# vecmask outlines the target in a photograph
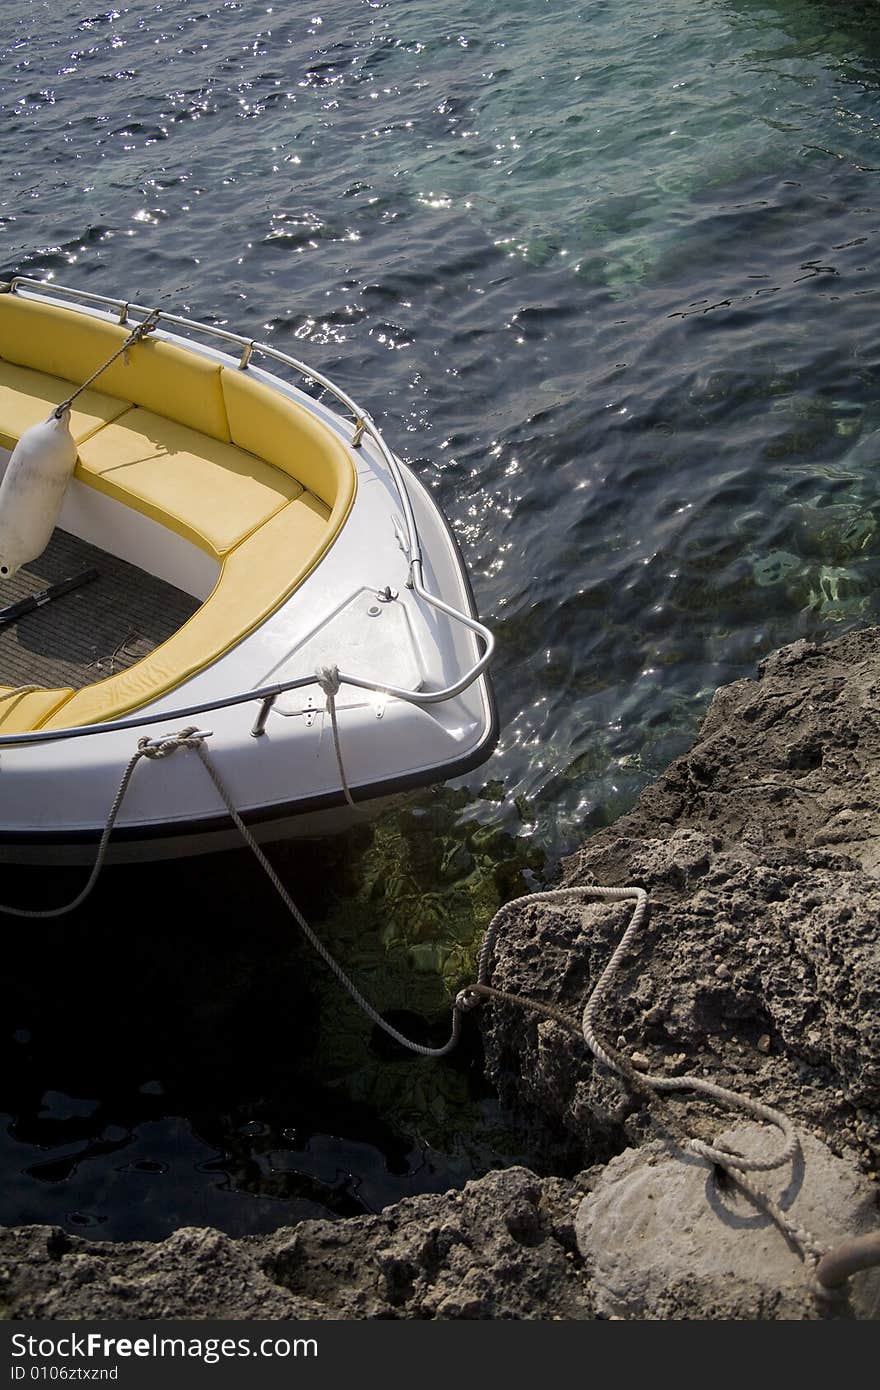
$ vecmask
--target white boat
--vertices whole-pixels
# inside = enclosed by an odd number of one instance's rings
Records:
[[[490,755],[498,733],[488,669],[494,639],[477,617],[466,570],[450,529],[425,487],[391,451],[369,415],[319,372],[271,347],[171,314],[18,276],[0,287],[0,472],[25,429],[47,418],[142,326],[141,338],[75,397],[69,418],[78,458],[49,549],[12,578],[0,575],[0,608],[87,564],[99,575],[0,629],[0,860],[13,864],[93,861],[126,769],[138,748],[147,750],[130,775],[109,839],[109,857],[119,862],[196,853],[239,845],[238,831],[195,746],[201,741],[243,819],[259,840],[330,834],[374,813],[399,792],[466,773]],[[192,744],[178,744],[181,730],[195,728]]]

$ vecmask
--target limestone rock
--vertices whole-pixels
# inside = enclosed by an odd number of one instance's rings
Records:
[[[880,1169],[880,878],[880,629],[870,629],[822,647],[798,642],[763,663],[757,680],[743,680],[717,692],[695,746],[644,792],[636,808],[587,842],[566,864],[565,883],[638,884],[649,890],[651,906],[646,930],[623,963],[598,1020],[600,1035],[647,1059],[654,1071],[700,1073],[780,1107],[806,1127],[827,1133],[835,1151],[851,1155],[866,1172]],[[508,1006],[482,1010],[488,1072],[506,1103],[518,1111],[535,1154],[548,1164],[593,1163],[653,1134],[644,1114],[575,1041]],[[557,1005],[576,1019],[626,925],[627,906],[559,907],[537,903],[510,917],[498,941],[492,984]],[[683,1127],[709,1140],[718,1118],[695,1100],[679,1100]]]
[[[0,1230],[0,1315],[13,1318],[223,1318],[320,1319],[349,1318],[492,1319],[591,1318],[593,1308],[575,1256],[573,1217],[582,1189],[574,1180],[540,1179],[523,1168],[512,1168],[467,1184],[464,1190],[406,1199],[378,1214],[341,1221],[305,1221],[267,1235],[235,1240],[215,1230],[184,1228],[158,1244],[96,1242],[70,1237],[56,1228],[34,1227]]]

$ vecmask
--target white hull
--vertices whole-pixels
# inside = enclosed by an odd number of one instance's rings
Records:
[[[139,864],[235,851],[243,848],[243,840],[238,830],[227,821],[215,830],[188,826],[180,834],[161,827],[147,838],[142,827],[130,827],[127,833],[131,838],[116,836],[112,839],[104,862],[110,865]],[[295,840],[316,840],[343,834],[357,825],[370,822],[399,803],[400,794],[366,800],[353,809],[347,805],[310,810],[263,822],[249,820],[249,830],[258,843],[265,845]],[[97,831],[87,839],[71,839],[48,842],[21,842],[0,847],[0,863],[25,867],[51,866],[56,867],[91,866],[95,859],[99,836]]]
[[[328,835],[375,814],[399,791],[464,773],[487,757],[497,736],[494,704],[485,666],[487,634],[477,622],[467,577],[450,530],[426,490],[397,459],[389,470],[387,448],[369,429],[353,447],[351,423],[282,381],[251,366],[248,373],[313,410],[345,442],[357,474],[356,494],[346,521],[319,564],[274,613],[212,664],[126,718],[70,734],[0,737],[0,863],[90,863],[124,769],[143,736],[155,739],[192,725],[210,733],[204,744],[243,818],[261,840]],[[184,748],[161,760],[139,761],[117,818],[108,861],[139,861],[232,848],[242,843],[196,751]],[[216,567],[203,552],[151,520],[81,483],[71,485],[59,526],[87,541],[95,541],[202,600],[214,581]],[[324,693],[314,679],[317,666],[336,666],[344,678],[336,702],[341,757],[355,807],[346,805]],[[401,481],[423,561],[414,588],[410,531],[401,494]],[[250,693],[294,684],[263,709],[264,729],[253,734],[263,702]],[[433,692],[453,692],[433,703]],[[185,341],[166,331],[168,342]]]

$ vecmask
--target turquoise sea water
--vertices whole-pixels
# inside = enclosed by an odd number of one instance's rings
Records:
[[[875,620],[880,569],[877,505],[880,423],[877,236],[880,223],[880,12],[875,4],[737,0],[429,2],[425,0],[336,0],[311,6],[172,0],[107,9],[7,0],[0,54],[0,268],[169,307],[272,342],[315,363],[370,408],[392,443],[434,490],[462,543],[481,611],[498,632],[499,749],[487,765],[452,789],[417,798],[369,834],[309,853],[277,852],[292,887],[377,1000],[440,1029],[447,991],[467,975],[478,935],[497,902],[551,876],[560,855],[619,813],[690,739],[716,685],[746,674],[778,644]],[[479,1078],[476,1053],[442,1068],[384,1055],[324,985],[243,857],[140,875],[110,874],[93,907],[66,926],[12,938],[1,1106],[8,1114],[0,1220],[55,1220],[108,1236],[160,1234],[182,1220],[256,1230],[312,1209],[347,1213],[462,1179],[518,1150]]]

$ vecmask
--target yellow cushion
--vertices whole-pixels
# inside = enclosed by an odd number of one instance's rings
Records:
[[[72,382],[0,360],[0,447],[13,449],[24,430],[47,419],[52,410],[70,395],[75,388]],[[79,444],[106,423],[116,418],[129,408],[129,402],[89,389],[78,397],[71,411],[70,429],[75,441]]]
[[[219,558],[287,502],[304,491],[299,481],[231,444],[221,442],[141,408],[136,408],[96,433],[80,447],[76,476],[173,530]]]
[[[121,357],[100,376],[96,384],[102,393],[146,407],[226,442],[230,437],[219,377],[219,365],[200,355],[149,336],[128,353],[128,363]],[[78,383],[85,380],[123,344],[129,329],[69,308],[31,301],[9,293],[0,295],[0,358]]]
[[[347,448],[328,426],[313,416],[306,408],[264,385],[244,371],[225,367],[221,370],[221,383],[233,442],[299,479],[305,487],[332,508],[338,503],[346,509],[353,493],[354,470]]]
[[[283,602],[318,562],[336,534],[329,524],[327,507],[306,492],[290,502],[225,557],[216,587],[205,603],[182,628],[147,657],[132,667],[78,691],[37,727],[56,728],[80,726],[121,717],[162,696],[220,656],[262,622]]]
[[[223,655],[269,617],[316,566],[344,523],[355,496],[356,475],[349,449],[330,428],[304,408],[243,373],[149,338],[100,377],[101,391],[84,394],[77,477],[179,533],[221,559],[222,569],[213,593],[187,623],[139,664],[78,691],[43,691],[10,699],[6,712],[0,704],[0,730],[86,726],[124,716],[164,696]],[[0,379],[9,385],[12,422],[23,418],[22,392],[28,393],[14,367],[34,367],[32,399],[53,379],[82,381],[124,340],[125,330],[111,323],[7,294],[0,298]],[[107,396],[118,399],[121,412],[114,420]],[[236,423],[230,435],[227,406]]]
[[[12,734],[30,731],[62,704],[73,693],[71,688],[50,689],[35,691],[25,694],[13,694],[14,687],[0,687],[0,734]]]

